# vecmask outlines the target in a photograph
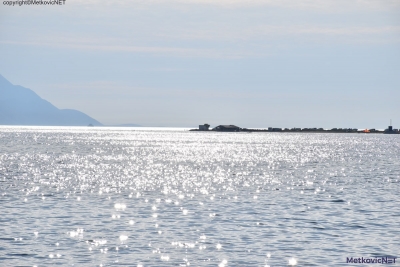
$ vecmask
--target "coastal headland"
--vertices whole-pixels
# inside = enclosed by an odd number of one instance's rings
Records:
[[[400,130],[395,129],[391,126],[384,130],[370,129],[345,128],[334,128],[330,129],[318,128],[276,128],[270,127],[263,129],[242,128],[235,125],[219,125],[215,127],[210,129],[210,124],[205,124],[201,125],[200,124],[198,129],[192,129],[189,131],[214,132],[282,132],[305,133],[353,133],[376,134],[400,134]]]

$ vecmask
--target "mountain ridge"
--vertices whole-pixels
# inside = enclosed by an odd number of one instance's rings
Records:
[[[0,74],[0,125],[26,125],[49,126],[86,126],[90,124],[94,126],[103,126],[100,122],[80,111],[72,109],[59,109],[49,102],[38,95],[32,90],[19,85],[14,85],[6,79]]]

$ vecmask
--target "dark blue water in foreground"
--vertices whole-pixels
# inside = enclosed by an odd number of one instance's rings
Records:
[[[346,259],[352,257],[374,258],[378,256],[400,257],[400,135],[261,133],[211,133],[189,132],[181,129],[22,127],[0,127],[0,266],[284,266],[383,266],[378,264],[347,264]],[[400,258],[396,263],[384,266],[399,266]]]

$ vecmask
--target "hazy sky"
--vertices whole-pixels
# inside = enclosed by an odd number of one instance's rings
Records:
[[[395,127],[400,127],[400,0],[191,0],[136,0],[127,1],[87,0],[66,0],[65,5],[55,6],[7,6],[0,2],[0,73],[14,84],[25,86],[60,108],[73,108],[84,112],[105,124],[137,123],[146,126],[195,126],[206,122],[214,126],[220,124],[234,124],[245,127],[330,127],[385,128],[392,118]]]

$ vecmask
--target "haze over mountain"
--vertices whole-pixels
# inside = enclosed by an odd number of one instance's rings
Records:
[[[94,126],[102,126],[100,122],[77,110],[69,109],[59,109],[39,96],[33,91],[27,88],[17,85],[12,84],[1,75],[0,76],[0,125],[32,125],[55,126],[86,126],[90,124]]]

